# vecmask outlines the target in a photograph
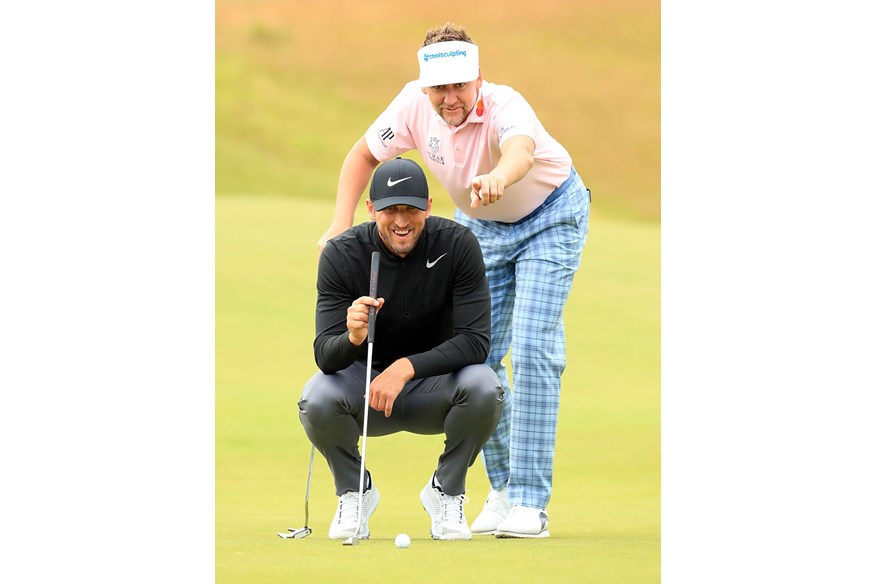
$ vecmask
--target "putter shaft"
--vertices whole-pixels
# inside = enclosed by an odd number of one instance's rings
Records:
[[[369,341],[368,346],[366,369],[366,386],[363,419],[363,426],[362,447],[360,471],[359,497],[358,508],[358,517],[355,535],[352,539],[358,541],[360,532],[363,509],[365,467],[367,444],[368,412],[370,408],[370,393],[371,371],[373,351],[373,342]],[[351,543],[346,545],[356,545]]]

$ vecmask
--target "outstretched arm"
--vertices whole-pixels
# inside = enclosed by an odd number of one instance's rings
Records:
[[[529,171],[534,163],[533,157],[535,146],[533,139],[524,135],[517,135],[509,138],[502,144],[501,150],[502,154],[495,168],[487,174],[477,176],[472,180],[471,201],[470,207],[474,209],[481,205],[485,206],[499,201],[503,195],[505,188],[521,180]]]
[[[332,223],[328,229],[318,241],[318,254],[321,254],[327,241],[352,226],[356,207],[363,193],[374,170],[379,163],[371,153],[363,137],[356,142],[347,155],[342,165],[338,185],[334,217]]]

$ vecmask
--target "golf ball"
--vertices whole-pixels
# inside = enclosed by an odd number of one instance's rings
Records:
[[[410,538],[407,534],[401,533],[396,536],[395,540],[395,544],[397,548],[403,549],[408,548],[411,542]]]

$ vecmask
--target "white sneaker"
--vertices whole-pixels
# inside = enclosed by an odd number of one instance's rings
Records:
[[[470,540],[472,536],[464,514],[463,505],[469,501],[464,495],[450,496],[445,494],[433,485],[431,478],[419,495],[424,508],[432,518],[430,532],[432,539],[439,540]]]
[[[541,509],[530,508],[514,505],[507,518],[496,528],[495,535],[498,538],[543,538],[550,537],[548,530],[548,518],[545,510]]]
[[[329,538],[334,540],[339,539],[345,539],[356,536],[356,530],[359,512],[359,491],[350,491],[340,496],[337,509],[329,530]],[[371,488],[363,493],[362,499],[363,509],[361,526],[359,530],[358,539],[368,539],[370,535],[368,520],[375,510],[380,498],[379,493],[373,483]]]
[[[494,534],[497,527],[509,514],[511,507],[508,501],[507,494],[507,488],[497,490],[491,488],[484,506],[483,510],[474,521],[471,526],[472,533],[476,535],[490,535]]]

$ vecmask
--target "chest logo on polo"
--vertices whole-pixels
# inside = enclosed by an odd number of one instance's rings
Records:
[[[433,261],[429,261],[427,258],[426,265],[426,269],[430,269],[436,264],[444,257],[448,254],[444,253],[436,259]]]
[[[436,137],[429,137],[428,146],[427,157],[433,162],[441,165],[445,165],[444,157],[438,154],[440,147],[440,139]]]

